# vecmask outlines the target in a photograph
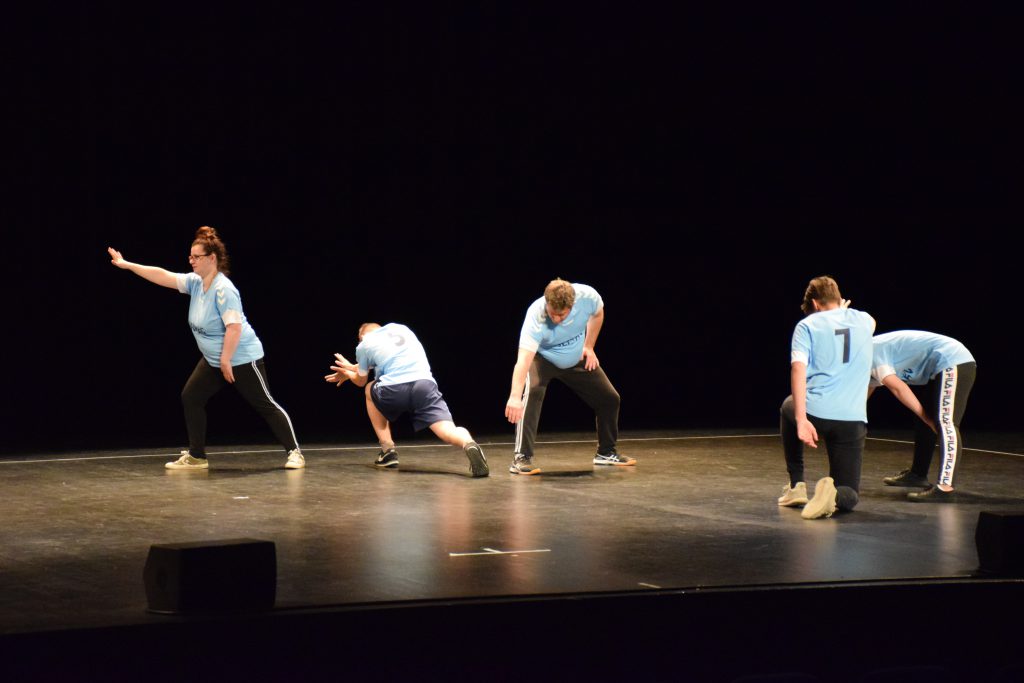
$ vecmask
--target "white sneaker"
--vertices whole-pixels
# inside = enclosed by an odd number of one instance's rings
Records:
[[[165,468],[170,469],[185,469],[190,470],[209,469],[208,460],[206,459],[192,457],[188,451],[181,451],[181,457],[176,460],[165,464]]]
[[[305,460],[303,455],[300,450],[296,449],[289,452],[285,467],[287,469],[300,469],[305,467]]]
[[[804,505],[808,502],[807,490],[805,482],[800,481],[793,487],[786,485],[782,490],[783,495],[778,498],[778,505],[784,507],[792,507]]]
[[[814,519],[824,517],[831,517],[837,508],[837,490],[831,477],[826,477],[819,480],[816,485],[813,498],[805,506],[800,515],[805,519]]]

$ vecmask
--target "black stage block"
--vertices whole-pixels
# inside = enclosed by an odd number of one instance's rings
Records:
[[[162,613],[209,612],[271,609],[276,598],[276,551],[274,542],[243,538],[213,541],[151,545],[144,570],[144,579],[149,611]]]
[[[1004,512],[980,511],[975,534],[975,538],[981,571],[988,573],[1013,576],[1024,575],[1024,512]]]

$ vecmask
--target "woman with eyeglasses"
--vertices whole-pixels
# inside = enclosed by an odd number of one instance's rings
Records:
[[[290,418],[269,392],[262,344],[244,315],[238,290],[228,278],[230,263],[224,243],[213,228],[204,225],[197,230],[189,256],[192,273],[173,273],[158,267],[142,265],[126,261],[117,249],[107,248],[114,266],[128,270],[153,283],[190,295],[189,323],[202,355],[181,393],[190,445],[180,458],[166,464],[167,469],[184,470],[207,469],[206,440],[206,404],[226,383],[234,385],[241,395],[267,422],[275,436],[288,453],[285,468],[290,469],[304,468],[305,462],[297,442]]]

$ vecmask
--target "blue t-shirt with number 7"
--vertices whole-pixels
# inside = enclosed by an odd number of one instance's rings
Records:
[[[793,333],[791,349],[791,362],[801,362],[807,364],[807,386],[806,409],[808,414],[825,419],[867,422],[866,402],[872,362],[872,337],[876,323],[869,314],[853,309],[837,308],[810,314],[798,323]]]

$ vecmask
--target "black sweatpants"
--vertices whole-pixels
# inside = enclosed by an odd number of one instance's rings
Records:
[[[920,420],[915,419],[915,441],[912,472],[927,478],[936,444],[940,444],[939,455],[940,467],[936,478],[939,484],[952,486],[956,467],[961,462],[962,448],[960,426],[976,376],[976,362],[969,362],[943,370],[922,387],[919,397],[925,410],[929,412],[937,427],[938,435]]]
[[[247,402],[264,418],[278,441],[288,451],[299,448],[289,416],[282,407],[274,401],[269,391],[264,358],[250,363],[232,366],[235,381],[233,385]],[[204,357],[200,359],[181,393],[190,446],[189,451],[193,457],[206,458],[205,450],[207,425],[206,406],[210,398],[228,384],[219,368],[212,367]]]
[[[840,510],[852,510],[858,503],[863,454],[867,428],[866,423],[858,421],[845,421],[825,419],[808,414],[808,418],[816,430],[820,441],[824,441],[829,462],[829,476],[833,478],[837,491],[837,505]],[[804,443],[798,438],[793,397],[789,396],[784,401],[780,409],[780,428],[791,487],[804,480]]]
[[[565,384],[595,412],[598,438],[598,454],[609,454],[615,452],[618,435],[618,421],[620,397],[600,366],[589,372],[585,369],[583,360],[571,368],[560,369],[537,353],[528,373],[526,387],[524,392],[525,410],[524,417],[516,426],[515,453],[532,456],[542,407],[547,387],[551,380],[557,379]]]

